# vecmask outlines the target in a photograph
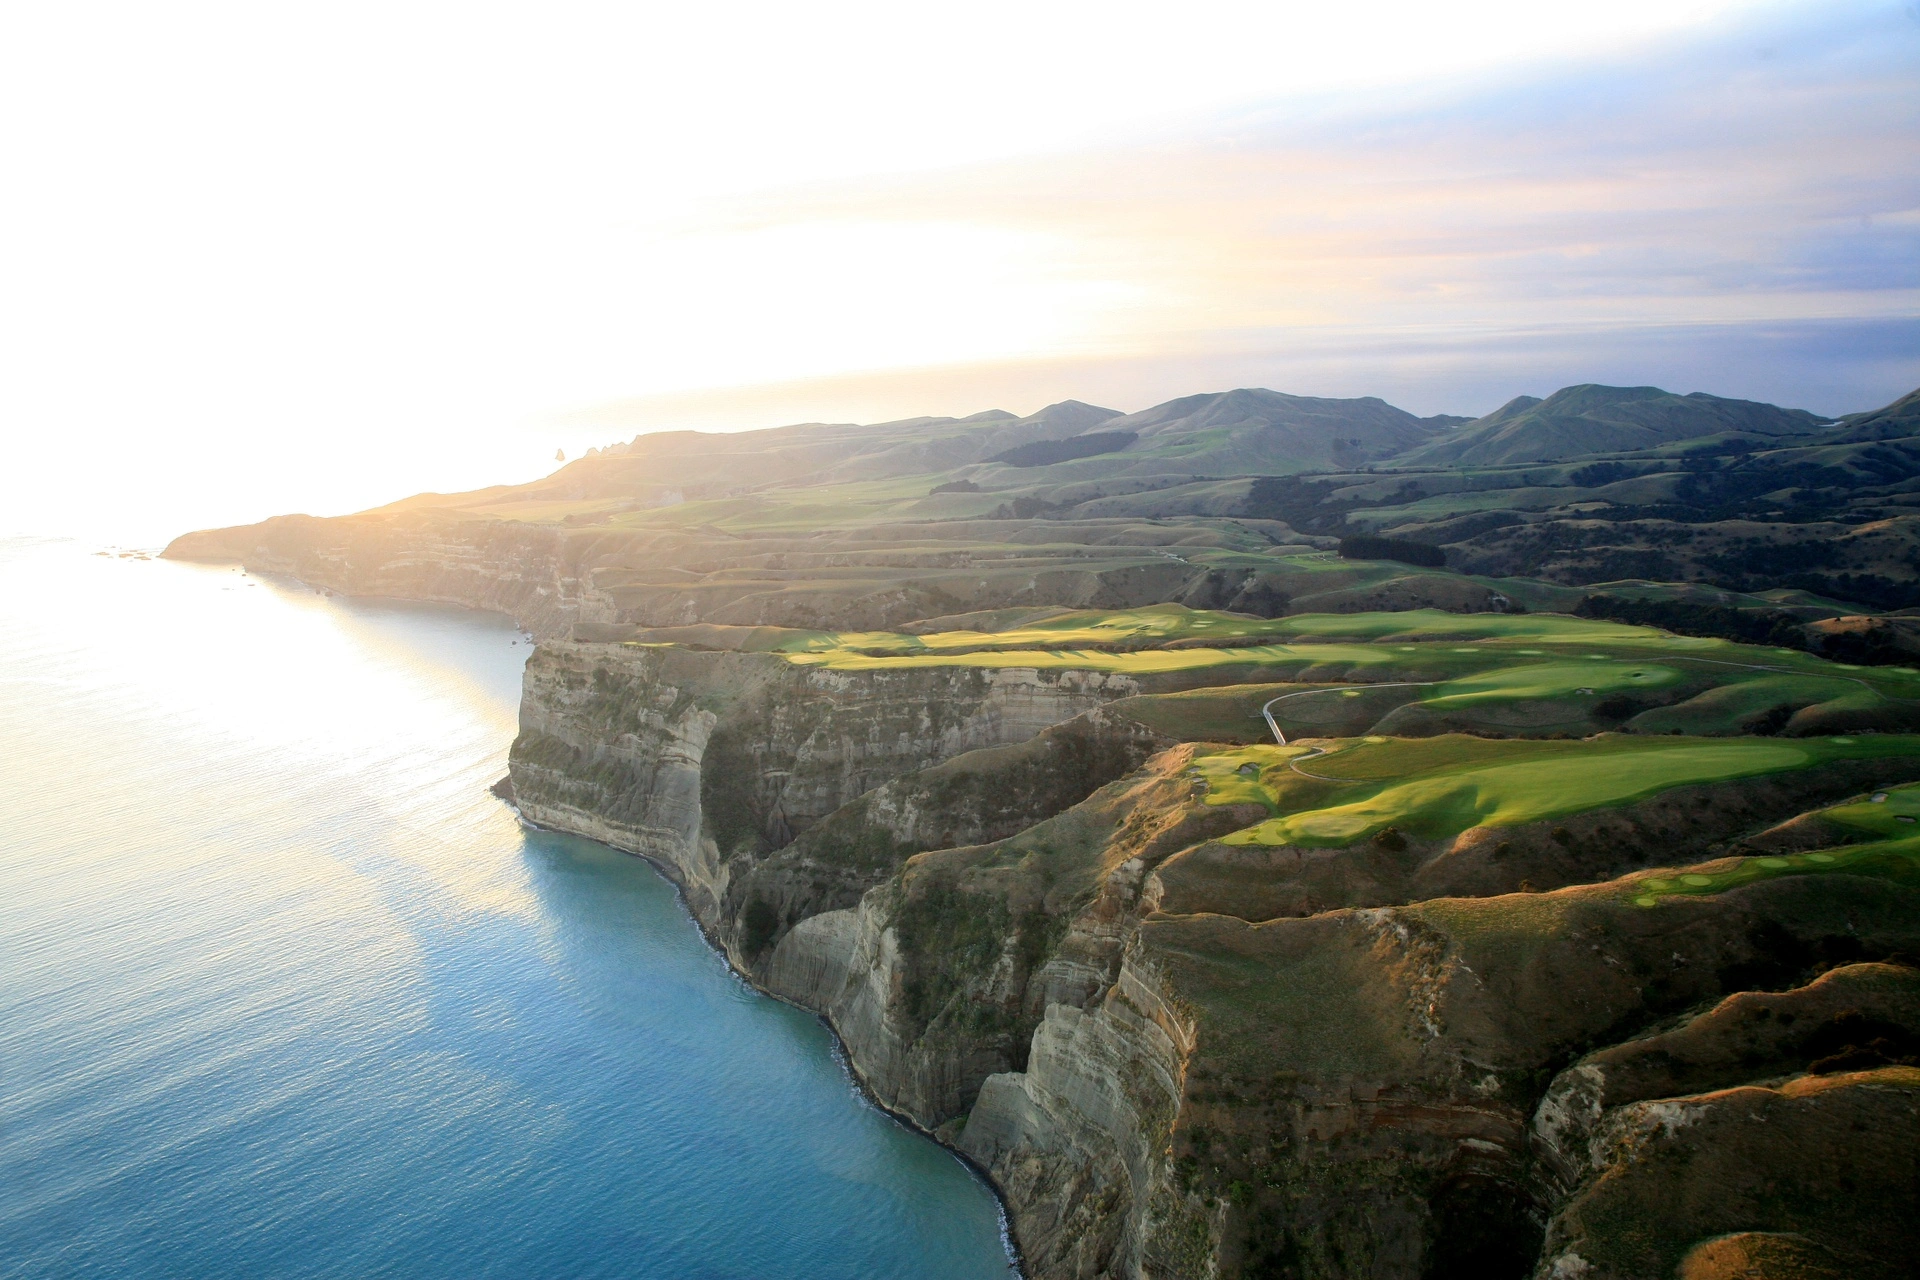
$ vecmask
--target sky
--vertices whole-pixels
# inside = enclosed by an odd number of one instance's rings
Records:
[[[1920,384],[1920,4],[1912,0],[1614,0],[1604,7],[1528,3],[848,4],[98,4],[8,5],[0,25],[0,463],[9,479],[0,530],[82,531],[135,544],[284,511],[346,512],[410,493],[528,479],[584,448],[644,431],[1029,410],[1070,396],[1129,412],[1182,394],[1252,385],[1314,395],[1378,395],[1417,413],[1485,413],[1511,397],[1593,380],[1764,399],[1831,415],[1875,407]]]

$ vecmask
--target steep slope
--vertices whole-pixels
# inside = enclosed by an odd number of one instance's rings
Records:
[[[1684,1280],[1757,1274],[1814,1277],[1898,1275],[1917,1249],[1911,1215],[1886,1213],[1914,1182],[1920,1105],[1920,1073],[1898,1064],[1920,1047],[1920,969],[1868,962],[1833,968],[1804,987],[1733,995],[1680,1025],[1587,1055],[1556,1077],[1533,1117],[1532,1145],[1563,1203],[1549,1223],[1541,1271],[1572,1270],[1576,1258],[1595,1276],[1677,1274]],[[1712,1197],[1688,1193],[1698,1185],[1714,1187]]]

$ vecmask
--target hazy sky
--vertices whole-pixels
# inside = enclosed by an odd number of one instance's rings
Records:
[[[1128,410],[1190,392],[1254,384],[1313,395],[1379,394],[1418,412],[1476,413],[1575,381],[1650,382],[1840,413],[1874,406],[1920,384],[1920,4],[1902,2],[1416,3],[816,5],[217,5],[10,5],[0,23],[0,457],[10,479],[0,529],[98,529],[144,538],[291,509],[345,511],[423,488],[458,488],[538,474],[553,453],[650,429],[1027,409],[1070,396]]]

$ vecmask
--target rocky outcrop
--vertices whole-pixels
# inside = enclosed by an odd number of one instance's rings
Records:
[[[1197,1031],[1157,970],[1136,953],[1093,1009],[1054,1002],[1034,1034],[1027,1070],[988,1077],[956,1143],[992,1175],[1014,1207],[1020,1240],[1038,1275],[1065,1277],[1202,1273],[1211,1254],[1216,1214],[1176,1192],[1170,1182],[1169,1143],[1183,1098],[1187,1060]],[[1149,1239],[1156,1248],[1152,1260],[1145,1255]]]
[[[970,751],[883,784],[845,804],[732,883],[724,915],[735,921],[753,915],[765,928],[741,932],[738,949],[748,965],[755,965],[795,925],[815,916],[856,906],[867,891],[898,870],[910,855],[926,850],[978,845],[1004,839],[1065,811],[1105,784],[1133,772],[1172,741],[1128,718],[1099,707],[1044,730],[1025,742]]]
[[[899,875],[867,893],[856,907],[801,919],[751,971],[770,991],[826,1015],[841,1033],[855,1068],[884,1103],[932,1131],[963,1121],[988,1077],[1025,1067],[1039,1025],[1061,1007],[1096,1006],[1116,983],[1146,868],[1191,839],[1247,816],[1180,803],[1192,789],[1183,772],[1187,749],[1167,750],[1137,774],[1101,787],[1079,804],[1004,841],[920,854],[908,860]]]
[[[1185,770],[1191,749],[1173,748],[1057,816],[1005,840],[915,856],[900,876],[869,892],[858,906],[801,919],[755,971],[768,990],[825,1015],[840,1033],[855,1068],[881,1101],[957,1146],[989,1172],[1005,1194],[1017,1236],[1036,1276],[1158,1275],[1182,1248],[1196,1260],[1209,1252],[1214,1209],[1172,1187],[1167,1156],[1195,1031],[1191,1016],[1136,945],[1140,892],[1149,870],[1172,851],[1253,815],[1199,804]]]
[[[1786,878],[1688,902],[1644,909],[1612,884],[1250,923],[1219,916],[1149,918],[1140,925],[1140,946],[1191,1010],[1197,1028],[1171,1151],[1175,1186],[1217,1210],[1215,1263],[1222,1273],[1334,1276],[1524,1275],[1533,1269],[1544,1225],[1568,1186],[1535,1159],[1536,1107],[1557,1067],[1588,1045],[1621,1041],[1727,992],[1794,983],[1841,957],[1884,956],[1914,948],[1914,889],[1884,880]],[[1767,1157],[1791,1160],[1791,1145]],[[1764,1213],[1745,1225],[1766,1228]]]
[[[1920,1068],[1894,1067],[1828,1076],[1801,1076],[1774,1086],[1743,1086],[1706,1094],[1631,1103],[1610,1113],[1592,1140],[1597,1170],[1551,1222],[1537,1280],[1635,1280],[1649,1276],[1709,1276],[1727,1237],[1762,1235],[1797,1246],[1796,1255],[1858,1280],[1898,1280],[1920,1256],[1920,1224],[1913,1214],[1915,1187],[1920,1185]],[[1807,1272],[1769,1268],[1757,1274],[1785,1279]],[[1749,1238],[1739,1253],[1765,1262]]]

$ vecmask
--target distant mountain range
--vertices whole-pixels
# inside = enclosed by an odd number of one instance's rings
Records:
[[[1332,473],[1365,468],[1477,468],[1616,455],[1741,438],[1768,445],[1833,433],[1831,422],[1809,412],[1697,393],[1680,395],[1649,387],[1621,388],[1588,384],[1564,388],[1543,400],[1523,395],[1480,419],[1414,415],[1373,397],[1347,399],[1295,396],[1259,388],[1186,396],[1131,414],[1069,400],[1023,417],[992,410],[963,418],[921,417],[868,425],[810,424],[736,433],[661,432],[601,452],[552,478],[570,490],[607,494],[636,483],[733,489],[760,484],[834,483],[953,471],[984,486],[996,475],[990,468],[1053,467],[1046,479],[1063,484],[1090,480]],[[1854,440],[1909,434],[1916,408],[1907,401],[1845,423]],[[1027,446],[1098,435],[1093,448],[1032,451]],[[1007,477],[1028,485],[1036,476]]]
[[[1000,410],[861,425],[812,423],[736,433],[660,432],[597,450],[532,483],[414,497],[339,521],[286,520],[183,538],[177,554],[248,559],[311,577],[328,557],[389,567],[339,580],[375,592],[430,547],[469,546],[478,558],[554,556],[553,617],[616,617],[657,626],[690,619],[859,628],[1015,604],[1182,603],[1247,611],[1482,606],[1498,598],[1535,607],[1570,608],[1587,587],[1626,597],[1701,597],[1746,610],[1790,607],[1811,615],[1920,610],[1920,393],[1834,422],[1804,411],[1704,394],[1586,384],[1512,401],[1480,419],[1414,415],[1376,398],[1326,399],[1248,388],[1183,397],[1131,414],[1069,399],[1023,416]],[[1316,564],[1285,559],[1362,534],[1421,544],[1424,568],[1398,567],[1341,587]],[[404,593],[467,599],[464,588],[409,583]]]
[[[1811,434],[1828,424],[1819,416],[1803,411],[1697,393],[1681,396],[1652,387],[1619,388],[1588,384],[1564,388],[1544,400],[1520,396],[1500,409],[1407,453],[1405,462],[1466,465],[1493,465],[1554,461],[1596,454],[1646,450],[1686,441],[1736,433],[1773,439]]]

